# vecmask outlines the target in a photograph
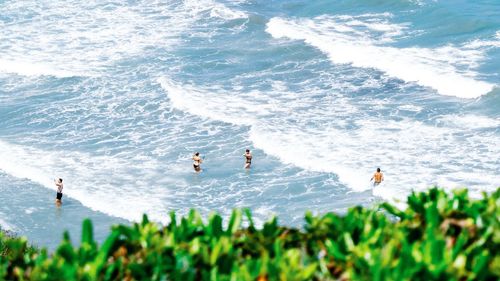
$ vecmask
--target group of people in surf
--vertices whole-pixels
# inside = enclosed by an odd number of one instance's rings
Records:
[[[200,156],[200,152],[196,152],[193,156],[192,158],[193,162],[193,167],[196,173],[197,172],[201,172],[201,164],[203,160]],[[378,186],[384,179],[383,173],[382,173],[380,168],[377,168],[376,172],[374,174],[370,180],[370,182],[373,181],[373,186]],[[243,155],[245,158],[245,164],[244,168],[246,169],[250,169],[252,159],[252,155],[249,149],[246,149],[245,153]]]
[[[204,160],[200,157],[200,153],[198,152],[196,152],[193,156],[192,158],[193,162],[193,167],[195,172],[201,172],[201,164],[203,161]],[[246,149],[245,153],[243,155],[245,158],[245,164],[244,168],[247,169],[249,169],[251,165],[252,157],[252,155],[249,149]]]
[[[62,198],[63,194],[62,195],[63,185],[63,180],[62,178],[53,179],[57,189],[56,198],[56,204],[58,207],[61,206],[62,202]],[[200,152],[196,152],[192,157],[193,161],[193,167],[196,173],[197,172],[201,172],[201,164],[203,160],[200,156]],[[245,164],[244,168],[249,169],[251,165],[252,157],[252,155],[249,149],[246,149],[245,154],[243,155],[245,158]]]
[[[54,180],[57,189],[56,198],[56,205],[59,206],[62,204],[62,198],[63,182],[62,177]],[[201,163],[204,161],[201,157],[199,152],[197,152],[192,156],[193,163],[193,167],[196,172],[201,172]],[[377,168],[377,170],[374,174],[370,180],[370,182],[373,181],[375,186],[379,185],[384,179],[383,175],[380,168]],[[252,159],[252,155],[249,149],[247,149],[243,155],[245,158],[245,163],[244,168],[249,169],[251,165]]]

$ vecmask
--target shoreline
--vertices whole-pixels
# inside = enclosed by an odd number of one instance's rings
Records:
[[[63,203],[61,207],[56,207],[54,200],[55,195],[55,191],[49,190],[42,186],[38,186],[33,183],[18,188],[11,186],[7,186],[0,187],[0,191],[5,196],[10,194],[12,201],[5,205],[0,208],[0,213],[4,214],[7,220],[3,221],[4,225],[0,223],[0,229],[8,231],[18,237],[27,237],[29,241],[35,245],[42,247],[46,247],[51,252],[55,250],[60,240],[63,236],[64,231],[68,231],[72,241],[79,241],[81,237],[81,220],[88,218],[92,219],[94,227],[94,236],[96,240],[101,243],[109,232],[112,226],[118,224],[131,225],[135,222],[120,218],[111,216],[91,209],[83,205],[76,200],[67,197],[63,197]],[[361,201],[366,198],[365,192],[357,192],[342,195],[331,210],[336,213],[343,214],[351,207],[355,205],[360,205],[369,207],[377,203],[376,199],[370,199],[364,203],[354,204],[353,201]],[[14,204],[27,198],[35,198],[31,207],[24,209],[20,204]],[[292,223],[285,221],[280,221],[280,225],[288,225],[296,227],[303,222],[302,220],[298,223]],[[257,225],[262,225],[264,221],[261,221],[255,216],[255,221]],[[266,220],[270,218],[272,214],[267,214],[262,220]],[[20,184],[24,179],[19,179],[12,184]],[[10,222],[10,219],[17,221],[17,224]],[[13,192],[18,191],[23,188],[23,192]],[[9,212],[4,210],[10,208]],[[169,212],[165,212],[166,217]],[[227,214],[223,217],[227,218]]]
[[[67,197],[63,197],[63,207],[57,208],[55,204],[55,192],[35,183],[20,179],[15,178],[0,172],[0,192],[3,203],[0,207],[0,213],[3,217],[1,221],[0,229],[9,231],[15,235],[27,237],[29,241],[35,245],[45,247],[52,251],[57,247],[59,241],[62,237],[64,231],[68,231],[74,241],[79,241],[81,234],[81,221],[86,218],[91,218],[95,223],[96,239],[102,241],[110,229],[111,225],[118,224],[130,224],[130,222],[120,218],[112,217],[102,213],[94,211],[84,206],[79,202],[73,199]]]
[[[0,173],[0,182],[2,178],[8,185],[0,187],[0,190],[5,198],[10,198],[4,206],[0,206],[0,214],[4,215],[6,220],[0,222],[0,228],[10,230],[14,233],[27,237],[29,241],[52,250],[57,247],[57,243],[66,229],[74,241],[79,241],[81,234],[81,221],[86,218],[91,218],[94,223],[96,241],[102,242],[109,231],[111,226],[117,224],[124,224],[129,225],[135,222],[121,218],[113,217],[98,211],[94,211],[75,200],[67,197],[63,197],[63,205],[59,209],[55,205],[54,200],[55,192],[35,183],[28,182],[24,179],[17,179],[5,174]],[[360,192],[351,191],[337,196],[329,211],[339,214],[345,213],[348,208],[358,205],[369,207],[381,202],[391,202],[373,195],[371,190]],[[284,219],[279,224],[298,227],[303,221],[291,223]],[[25,204],[27,199],[31,200],[30,206],[26,208]],[[314,213],[325,213],[325,211],[318,209]],[[180,210],[176,210],[181,214],[187,214]],[[262,224],[256,217],[257,224]],[[404,207],[400,202],[398,208]],[[14,219],[16,223],[9,222]],[[265,221],[271,214],[264,218]],[[194,204],[192,208],[198,208]],[[225,213],[224,217],[229,216]]]

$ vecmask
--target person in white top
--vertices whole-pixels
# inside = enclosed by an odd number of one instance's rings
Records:
[[[57,205],[61,205],[62,201],[61,202],[62,198],[63,182],[62,178],[57,178],[59,179],[55,179],[54,181],[57,188],[56,199],[56,203]]]

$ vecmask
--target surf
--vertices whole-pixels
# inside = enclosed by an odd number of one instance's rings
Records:
[[[176,109],[205,118],[249,127],[249,139],[255,148],[261,149],[267,154],[277,158],[284,164],[291,164],[307,171],[337,174],[339,182],[358,192],[372,188],[368,180],[376,167],[381,167],[389,181],[386,185],[385,192],[379,194],[389,201],[406,196],[410,189],[422,190],[428,187],[430,181],[440,186],[459,187],[465,182],[472,189],[492,188],[499,179],[490,168],[495,165],[489,154],[499,152],[493,140],[484,139],[482,130],[494,131],[500,120],[484,116],[464,115],[445,115],[437,118],[431,122],[424,122],[407,118],[399,120],[380,120],[374,116],[363,114],[356,103],[341,95],[336,98],[343,107],[332,106],[326,95],[323,100],[315,99],[308,103],[308,94],[302,94],[299,98],[291,99],[297,94],[285,91],[268,95],[264,92],[252,95],[261,97],[263,105],[272,104],[276,106],[255,106],[244,97],[245,93],[225,90],[212,84],[208,89],[193,85],[182,85],[166,78],[158,80]],[[485,164],[484,168],[473,171],[465,171],[461,168],[474,163],[478,159]],[[351,114],[344,112],[345,116],[337,115],[335,111],[328,114],[321,108],[332,108],[347,109],[353,107]],[[357,128],[347,130],[340,126],[330,126],[326,124],[340,124],[344,122],[354,122]],[[312,116],[317,119],[316,126],[306,126],[310,123],[297,123],[292,120],[306,120]],[[431,144],[436,147],[441,147],[440,153],[447,156],[441,159],[435,159],[435,151],[427,147]],[[461,148],[465,145],[477,152],[473,154],[461,154]],[[473,144],[460,135],[476,134]],[[357,113],[363,115],[362,119],[348,120]],[[468,180],[479,174],[482,175],[475,181]],[[196,105],[202,102],[204,107],[200,110]],[[319,93],[308,93],[315,96]],[[401,107],[408,108],[408,104]]]
[[[493,90],[494,84],[476,79],[478,75],[473,69],[484,56],[480,50],[460,48],[451,45],[434,48],[411,47],[399,48],[387,46],[386,42],[394,40],[403,32],[404,28],[395,28],[391,25],[381,22],[376,25],[370,22],[364,22],[365,18],[357,18],[337,16],[321,16],[311,19],[289,19],[276,17],[271,19],[267,24],[266,31],[277,39],[284,38],[294,40],[301,40],[325,53],[334,64],[349,64],[355,67],[376,69],[390,76],[431,88],[435,90],[442,95],[464,98],[476,98],[486,94]],[[372,31],[381,32],[381,35],[371,35],[356,27],[363,26]],[[463,65],[468,66],[466,70],[461,69]]]
[[[132,221],[139,221],[144,213],[151,214],[156,221],[163,221],[167,219],[162,211],[167,201],[164,189],[158,188],[145,181],[141,181],[129,175],[137,173],[147,175],[154,171],[155,164],[152,160],[148,161],[142,159],[136,162],[129,159],[122,159],[118,157],[93,155],[86,153],[71,151],[64,152],[43,150],[35,147],[13,144],[0,140],[0,169],[6,173],[17,178],[26,179],[55,193],[56,188],[53,181],[54,178],[63,178],[65,186],[64,195],[79,201],[85,206],[93,210]],[[144,196],[144,190],[155,194],[155,196]],[[120,183],[116,182],[116,177],[120,178]],[[131,206],[130,202],[135,202]]]

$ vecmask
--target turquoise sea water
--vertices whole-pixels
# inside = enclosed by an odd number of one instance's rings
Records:
[[[144,212],[158,222],[166,222],[169,210],[185,214],[192,207],[204,212],[217,211],[227,216],[234,207],[251,207],[259,222],[276,213],[284,224],[301,226],[304,210],[342,212],[353,205],[405,198],[408,193],[435,185],[451,188],[467,186],[474,195],[500,187],[500,1],[399,1],[395,0],[361,1],[142,1],[0,1],[0,225],[30,237],[36,243],[54,248],[66,228],[77,238],[82,217],[91,217],[96,223],[96,237],[103,238],[110,224],[139,220]],[[56,210],[54,177],[64,178],[64,206]],[[194,174],[190,157],[197,150],[205,157],[202,174]],[[373,190],[368,179],[377,167],[382,167],[386,181]],[[244,149],[252,149],[254,159],[251,171],[244,171]]]

